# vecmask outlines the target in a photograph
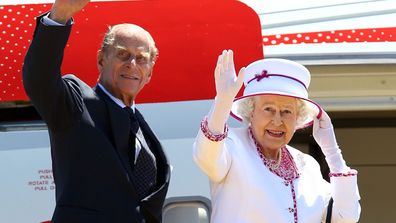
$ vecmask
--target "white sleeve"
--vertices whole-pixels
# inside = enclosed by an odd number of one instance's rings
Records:
[[[229,138],[217,142],[207,139],[200,129],[199,132],[194,143],[193,148],[193,158],[196,163],[207,176],[214,182],[218,182],[222,180],[226,176],[231,165],[231,157],[227,149],[225,141]]]
[[[357,176],[337,177],[331,177],[330,181],[331,183],[331,195],[334,201],[333,205],[332,214],[332,223],[355,223],[359,221],[361,209],[359,201],[360,197],[357,184]]]
[[[51,13],[47,13],[44,17],[43,15],[41,22],[45,25],[50,26],[64,26],[66,25],[57,22],[49,18],[49,14]],[[66,23],[69,25],[73,24],[73,20],[71,19]]]

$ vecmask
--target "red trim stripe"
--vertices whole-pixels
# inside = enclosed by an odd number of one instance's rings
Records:
[[[379,28],[357,29],[342,30],[324,31],[313,32],[295,33],[288,34],[266,35],[263,36],[263,44],[266,45],[296,44],[304,44],[327,43],[351,43],[374,42],[396,42],[396,27],[389,27],[387,28]]]

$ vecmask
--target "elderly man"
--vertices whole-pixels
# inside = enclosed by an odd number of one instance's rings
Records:
[[[98,53],[99,82],[93,89],[72,74],[61,77],[60,69],[64,51],[73,23],[72,16],[88,4],[89,0],[56,0],[50,12],[38,18],[33,40],[25,59],[23,70],[23,77],[25,89],[32,102],[48,126],[51,145],[53,171],[56,187],[56,205],[52,219],[53,223],[71,222],[76,223],[83,222],[152,223],[161,222],[163,203],[167,193],[170,176],[169,163],[158,140],[135,106],[134,101],[140,91],[150,81],[154,64],[158,52],[151,35],[141,27],[131,24],[121,24],[111,27],[106,34],[101,48]]]

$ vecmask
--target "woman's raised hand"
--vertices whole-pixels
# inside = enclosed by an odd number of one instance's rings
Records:
[[[215,69],[215,73],[216,93],[217,93],[216,98],[218,100],[225,100],[228,102],[232,102],[239,91],[243,83],[244,76],[244,72],[245,68],[241,68],[237,77],[236,74],[233,57],[233,50],[223,50],[222,54],[218,58],[217,64]]]
[[[323,110],[320,118],[314,118],[313,130],[313,134],[314,138],[325,154],[330,150],[334,150],[338,149],[338,145],[336,139],[332,123],[330,118],[327,113]]]
[[[320,118],[314,118],[313,131],[313,135],[316,141],[321,148],[322,151],[325,156],[326,160],[331,172],[336,173],[344,173],[349,171],[351,168],[347,167],[345,161],[342,156],[341,151],[338,145],[331,120],[327,113],[322,109],[322,114]]]
[[[51,12],[49,17],[53,20],[60,23],[64,24],[76,13],[82,10],[90,1],[91,0],[56,0],[52,7]]]

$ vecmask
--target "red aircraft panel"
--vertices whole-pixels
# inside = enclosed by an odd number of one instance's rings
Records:
[[[138,24],[146,29],[153,35],[160,53],[151,81],[139,95],[136,102],[144,103],[210,99],[215,95],[213,72],[217,57],[223,49],[233,49],[235,53],[235,61],[237,69],[263,57],[263,42],[260,23],[258,16],[252,9],[238,1],[221,0],[191,1],[162,0],[158,1],[124,1],[92,2],[81,12],[74,17],[75,21],[69,43],[66,49],[62,70],[63,74],[72,73],[78,76],[92,86],[96,83],[98,76],[96,61],[96,54],[102,40],[104,33],[109,25],[126,22]],[[52,4],[30,4],[28,5],[18,5],[0,6],[3,13],[0,19],[0,101],[24,101],[28,100],[23,88],[21,77],[21,70],[23,59],[29,45],[35,24],[35,16],[50,10]]]

